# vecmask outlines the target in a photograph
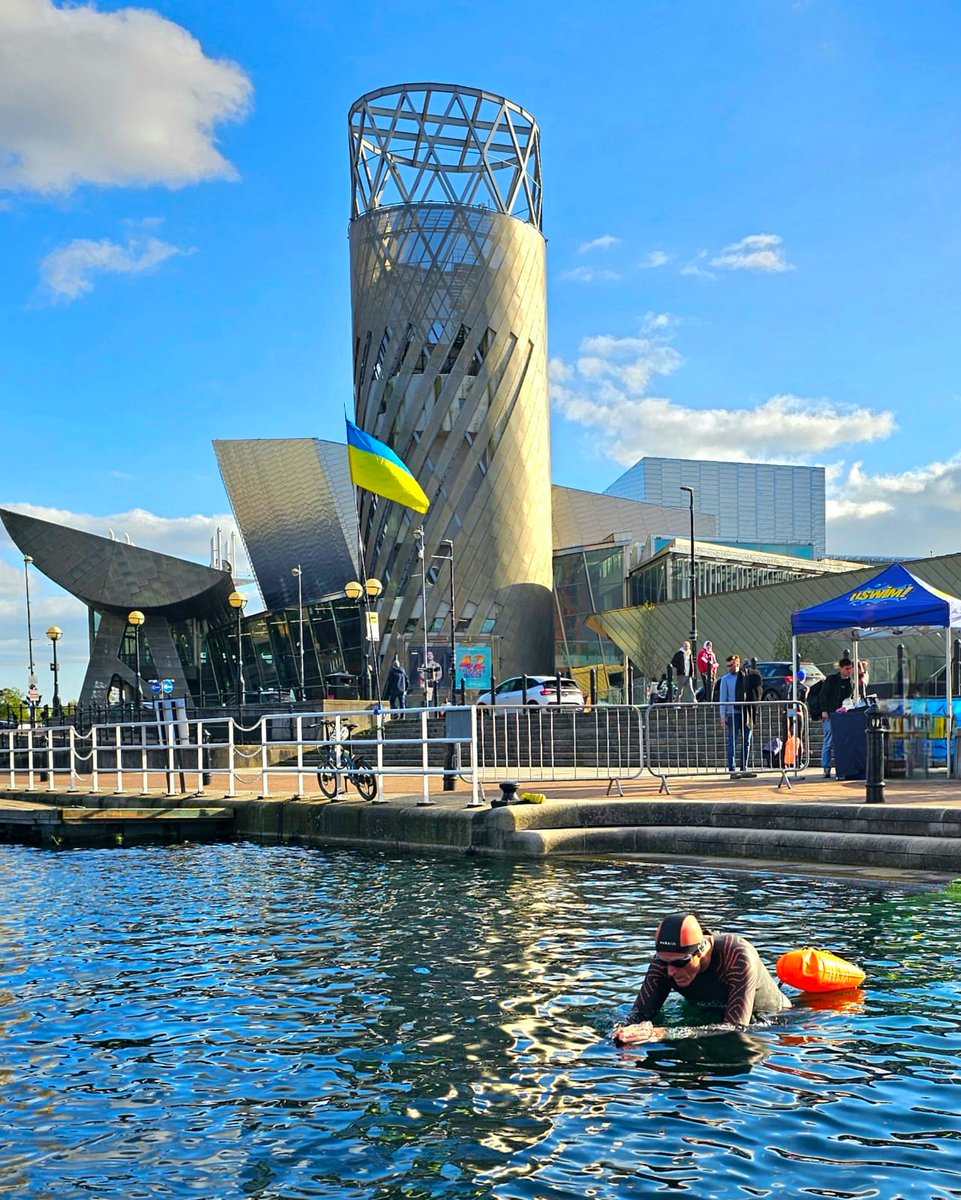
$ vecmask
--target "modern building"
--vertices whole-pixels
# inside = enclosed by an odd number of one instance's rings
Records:
[[[343,595],[344,584],[358,577],[357,519],[345,445],[312,438],[264,439],[215,440],[213,444],[223,480],[265,608],[275,610]]]
[[[717,516],[716,540],[764,552],[819,558],[825,555],[825,471],[820,467],[644,457],[606,489],[606,494],[667,507],[688,507],[689,498],[680,488],[693,487],[696,510]]]
[[[791,650],[791,613],[833,598],[877,575],[877,564],[840,571],[836,562],[833,569],[803,578],[698,597],[697,612],[699,640],[711,639],[720,658],[731,651],[765,660],[788,660]],[[657,680],[677,647],[690,634],[690,599],[680,596],[660,604],[631,605],[590,616],[588,626],[615,643],[641,674]],[[898,642],[904,643],[912,686],[923,686],[944,669],[945,656],[944,638],[953,634],[938,630],[928,632],[916,631],[860,641],[860,654],[871,663],[871,680],[878,685],[894,679]],[[908,568],[928,584],[956,595],[961,577],[961,553],[911,562]],[[850,630],[838,634],[804,637],[799,641],[799,656],[829,669],[842,651],[851,647]]]
[[[381,581],[382,661],[405,649],[425,627],[441,638],[449,604],[441,587],[428,590],[425,622],[416,528],[422,524],[428,565],[448,538],[456,547],[458,636],[468,640],[482,634],[497,641],[500,674],[551,670],[554,660],[552,609],[550,440],[547,365],[546,244],[542,229],[542,189],[539,128],[533,117],[508,99],[481,90],[438,84],[406,84],[365,94],[350,109],[352,214],[349,226],[356,423],[391,446],[425,488],[431,504],[425,517],[370,493],[360,492],[360,530],[367,573]]]
[[[145,681],[172,679],[175,696],[196,695],[204,686],[205,637],[209,629],[229,623],[231,614],[228,598],[234,587],[229,573],[5,509],[0,516],[14,543],[36,568],[87,606],[89,616],[90,658],[79,698],[81,703],[108,704],[150,696]],[[132,624],[128,616],[133,610],[144,615],[142,624]],[[231,676],[236,668],[226,666],[225,673]]]

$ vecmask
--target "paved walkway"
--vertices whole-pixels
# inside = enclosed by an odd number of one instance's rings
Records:
[[[639,778],[622,780],[623,800],[743,801],[768,804],[865,803],[865,782],[825,780],[819,770],[809,771],[779,789],[777,773],[763,774],[754,779],[731,780],[727,775],[674,777],[669,780],[670,795],[660,792],[660,780],[644,772]],[[889,804],[950,808],[961,807],[961,780],[947,778],[943,773],[926,778],[886,780],[884,801]],[[82,805],[95,795],[99,800],[118,795],[158,800],[168,796],[166,774],[150,772],[147,792],[143,792],[140,774],[125,773],[123,789],[118,790],[116,775],[100,774],[98,792],[92,794],[88,777],[77,782],[76,803]],[[547,778],[519,783],[519,792],[541,792],[550,800],[609,799],[607,780],[563,780]],[[4,796],[26,801],[66,803],[70,779],[57,775],[54,791],[38,779],[33,790],[0,788],[0,805]],[[387,775],[382,778],[382,794],[392,801],[418,802],[423,794],[420,775]],[[455,791],[444,792],[442,775],[428,776],[430,799],[458,806],[470,801],[470,786],[459,778]],[[288,798],[297,795],[297,776],[271,774],[268,781],[270,798]],[[236,794],[245,799],[263,796],[261,776],[252,771],[236,777]],[[202,795],[212,803],[225,798],[229,783],[225,773],[214,772]],[[302,798],[326,803],[312,772],[305,775],[306,790]],[[185,776],[185,791],[181,794],[179,776],[173,780],[175,795],[197,796],[195,772]],[[487,802],[500,794],[498,783],[484,784]],[[364,803],[349,784],[345,800]],[[616,786],[609,795],[617,797]]]

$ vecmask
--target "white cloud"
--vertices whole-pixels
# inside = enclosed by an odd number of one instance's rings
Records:
[[[78,239],[53,251],[41,261],[40,270],[45,293],[54,300],[69,302],[93,290],[93,276],[100,274],[120,274],[139,273],[150,270],[171,257],[193,253],[152,237],[141,239],[131,238],[125,247],[107,239],[99,241]]]
[[[590,283],[602,281],[616,281],[622,278],[619,273],[606,269],[597,269],[585,267],[578,267],[561,272],[559,278],[564,281]]]
[[[69,192],[82,185],[179,187],[204,180],[236,178],[236,171],[215,145],[217,126],[244,118],[250,107],[253,85],[237,64],[206,57],[199,42],[188,31],[154,12],[134,8],[102,13],[91,5],[57,6],[50,0],[2,0],[0,7],[0,112],[4,113],[0,141],[0,189],[48,194]]]
[[[828,475],[827,526],[829,550],[833,553],[882,553],[905,557],[923,557],[928,554],[955,553],[961,551],[961,536],[956,516],[961,509],[961,454],[946,461],[937,461],[896,474],[869,474],[858,461],[848,469],[840,467]]]
[[[684,364],[682,356],[669,340],[676,321],[668,314],[647,314],[639,336],[623,338],[605,334],[582,339],[578,358],[571,363],[555,358],[551,374],[551,396],[554,409],[571,421],[601,433],[607,455],[628,466],[644,455],[688,456],[737,461],[804,461],[846,444],[886,439],[896,428],[893,413],[840,405],[828,399],[812,399],[780,394],[750,408],[693,408],[647,394],[655,379],[670,376]]]
[[[757,234],[745,237],[740,241],[724,247],[720,254],[710,259],[710,265],[724,269],[757,271],[777,273],[796,269],[786,259],[782,237],[772,234]]]
[[[655,250],[648,253],[648,255],[638,263],[639,268],[644,269],[654,269],[659,268],[667,264],[670,260],[670,256],[665,252],[661,250]]]
[[[612,235],[606,234],[584,243],[579,246],[578,253],[583,254],[598,250],[606,250],[611,248],[620,244],[621,239]]]

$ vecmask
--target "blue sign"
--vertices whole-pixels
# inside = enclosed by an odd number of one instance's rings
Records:
[[[162,682],[162,690],[165,695],[169,695],[173,693],[174,689],[174,680],[170,679],[164,679]]]
[[[161,692],[161,684],[159,680],[154,679],[149,681],[150,685],[151,692],[156,695],[159,695]]]

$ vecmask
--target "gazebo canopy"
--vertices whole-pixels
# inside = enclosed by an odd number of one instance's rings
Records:
[[[961,600],[945,593],[920,580],[899,563],[895,563],[867,582],[859,585],[838,597],[792,614],[792,635],[823,633],[840,629],[864,630],[882,628],[896,630],[911,627],[961,628]]]

